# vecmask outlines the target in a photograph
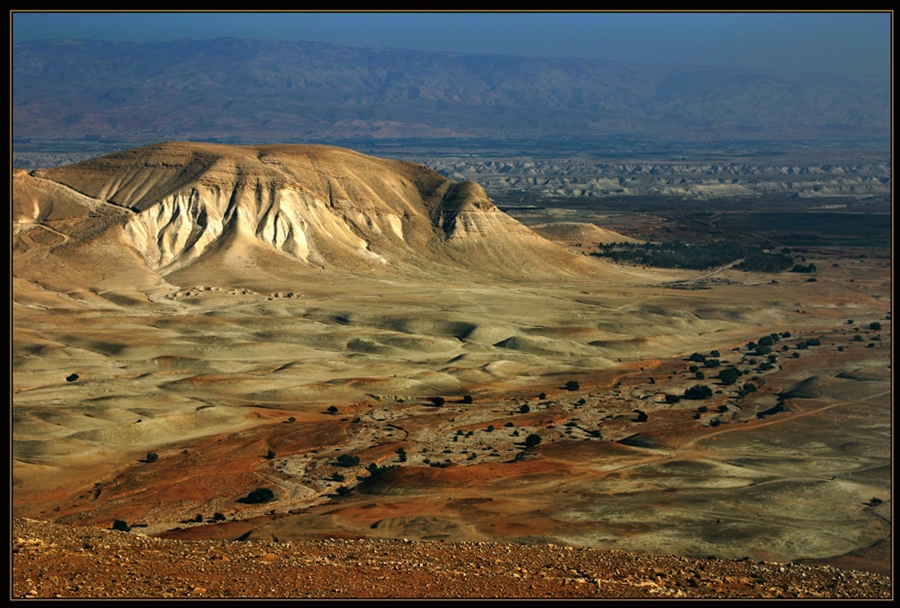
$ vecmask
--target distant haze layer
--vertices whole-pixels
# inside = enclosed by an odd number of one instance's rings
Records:
[[[17,146],[31,139],[146,142],[164,139],[212,139],[228,143],[409,139],[472,141],[480,139],[594,142],[717,142],[740,141],[803,142],[829,146],[889,145],[891,84],[879,78],[818,73],[780,73],[761,70],[642,65],[586,59],[553,59],[333,46],[326,43],[235,39],[136,43],[98,41],[33,41],[13,45],[13,127]]]

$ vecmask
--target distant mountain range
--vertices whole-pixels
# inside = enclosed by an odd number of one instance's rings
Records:
[[[34,140],[131,142],[137,144],[166,140],[205,140],[225,143],[386,141],[391,140],[592,142],[626,141],[707,145],[732,141],[805,142],[823,146],[889,146],[891,130],[891,84],[872,77],[662,65],[653,66],[585,59],[553,59],[335,46],[323,43],[240,39],[216,39],[143,44],[86,40],[34,41],[12,45],[12,117],[14,146]]]

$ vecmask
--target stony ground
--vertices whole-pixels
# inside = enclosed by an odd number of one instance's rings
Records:
[[[12,598],[21,598],[587,598],[892,598],[893,592],[891,577],[833,568],[751,561],[706,560],[547,545],[508,545],[482,542],[458,543],[342,539],[301,542],[174,541],[134,533],[83,527],[70,527],[19,518],[13,522]]]

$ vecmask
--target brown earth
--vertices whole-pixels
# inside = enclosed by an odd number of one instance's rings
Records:
[[[708,560],[551,545],[510,545],[486,542],[447,543],[401,540],[327,540],[300,542],[273,542],[175,541],[116,531],[64,526],[30,520],[14,521],[12,598],[601,598],[891,598],[891,579],[885,576],[821,566],[744,561]]]

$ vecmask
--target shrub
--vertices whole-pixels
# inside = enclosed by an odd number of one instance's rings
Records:
[[[738,378],[742,375],[741,371],[734,367],[728,367],[718,373],[717,377],[723,384],[728,385],[734,384]]]
[[[343,454],[337,458],[337,465],[344,467],[350,467],[357,466],[360,461],[359,457],[347,454]]]
[[[446,400],[442,397],[433,397],[428,400],[432,403],[432,405],[436,407],[440,407],[444,405]]]
[[[530,412],[530,408],[527,404],[523,404],[519,409],[519,413],[525,414]]]
[[[696,371],[695,374],[694,373],[696,379],[703,379],[705,378],[705,374],[701,371]]]
[[[546,393],[542,392],[538,394],[538,398],[541,400],[547,399],[546,398]]]
[[[696,352],[692,354],[691,354],[689,358],[689,360],[697,362],[703,362],[706,360],[706,356],[702,354]]]
[[[751,383],[745,383],[739,391],[739,396],[743,397],[750,393],[755,392],[757,389],[755,385]]]
[[[335,414],[338,413],[338,409],[336,406],[332,405],[333,406],[329,406],[326,411],[331,414]]]
[[[568,381],[565,386],[566,389],[570,391],[574,391],[579,390],[580,386],[580,384],[576,381]]]
[[[267,453],[265,457],[266,459],[271,460],[275,458],[275,452],[270,449]]]
[[[215,512],[213,515],[212,519],[215,521],[223,521],[226,519],[225,515],[220,512]]]
[[[131,528],[125,521],[116,519],[112,525],[112,529],[115,530],[125,532],[129,532]]]
[[[713,393],[712,389],[710,387],[703,385],[694,385],[684,391],[684,398],[695,400],[705,399],[711,397]]]
[[[240,501],[242,502],[252,504],[262,503],[271,500],[274,496],[274,492],[267,488],[257,488],[248,493],[249,494]]]
[[[877,331],[882,329],[881,323],[877,322],[873,322],[869,324],[869,329]]]
[[[670,404],[674,404],[678,403],[681,399],[681,396],[669,394],[665,394],[665,399],[666,403]]]
[[[467,394],[463,397],[462,402],[465,404],[472,404],[474,400],[473,399],[472,395]]]
[[[532,433],[526,437],[525,442],[526,448],[530,448],[540,444],[542,440],[540,436],[536,434]]]
[[[157,453],[150,452],[148,453],[147,453],[145,458],[146,462],[150,463],[155,462],[157,461],[159,457]]]
[[[396,450],[397,455],[398,453],[399,461],[402,462],[406,462],[407,460],[407,455],[405,449],[401,447]]]
[[[385,466],[380,466],[373,462],[367,468],[369,475],[373,477],[385,472],[394,468],[394,466],[387,465]],[[453,453],[448,450],[445,450],[444,453]]]

